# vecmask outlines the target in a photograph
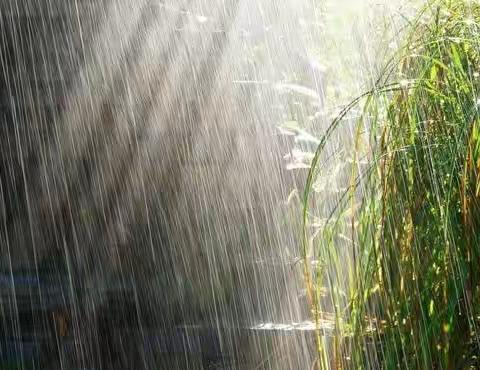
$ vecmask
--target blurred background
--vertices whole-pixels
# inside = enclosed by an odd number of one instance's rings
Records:
[[[396,46],[394,37],[404,24],[403,17],[412,11],[411,5],[389,1],[225,0],[3,0],[0,4],[1,95],[0,102],[0,369],[188,369],[192,368],[309,369],[316,365],[315,331],[304,281],[301,245],[301,197],[311,159],[323,131],[345,103],[365,89],[377,77],[380,66]],[[353,140],[348,121],[326,150],[323,181],[317,182],[314,197],[317,223],[330,212],[347,177],[337,163],[347,161],[345,149]],[[322,333],[327,339],[333,325],[326,319]],[[325,291],[325,307],[332,305]]]

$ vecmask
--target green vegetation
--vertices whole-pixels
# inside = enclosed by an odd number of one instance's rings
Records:
[[[428,2],[409,25],[404,44],[387,64],[374,87],[345,108],[333,122],[322,138],[313,159],[304,196],[304,229],[303,254],[307,284],[315,318],[319,323],[325,308],[320,293],[326,284],[330,289],[335,320],[334,339],[331,343],[319,338],[320,364],[324,368],[362,368],[454,369],[480,366],[477,356],[480,352],[480,174],[480,3],[463,0]],[[351,164],[347,172],[349,186],[328,221],[315,229],[310,212],[314,212],[311,199],[314,185],[322,175],[320,163],[326,146],[352,109],[362,109],[356,121]],[[348,291],[334,287],[342,280],[348,279]],[[319,259],[321,263],[312,265],[309,259]]]

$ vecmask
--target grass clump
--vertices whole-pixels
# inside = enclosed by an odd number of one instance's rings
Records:
[[[336,325],[333,358],[329,363],[322,355],[323,367],[365,368],[452,369],[479,366],[480,340],[480,176],[480,4],[473,1],[457,0],[428,2],[409,25],[404,45],[387,65],[373,89],[350,104],[332,124],[321,141],[312,164],[304,196],[305,252],[309,247],[309,211],[312,186],[319,173],[319,164],[324,146],[350,109],[361,106],[361,112],[357,122],[348,192],[340,200],[335,212],[312,243],[317,255],[324,262],[320,266],[345,263],[346,259],[338,259],[339,234],[348,235],[349,243],[342,242],[349,250],[349,287],[344,305],[340,304],[341,293],[335,293],[332,281],[342,279],[328,272],[336,316]],[[319,292],[321,286],[318,277],[327,272],[324,266],[322,271],[305,271],[310,292]],[[322,308],[319,295],[312,293],[312,300],[317,321]]]

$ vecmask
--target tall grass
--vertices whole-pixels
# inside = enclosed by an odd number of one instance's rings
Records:
[[[324,284],[330,285],[335,317],[335,325],[332,360],[327,360],[326,349],[319,338],[322,367],[364,368],[453,369],[479,366],[480,344],[480,203],[480,3],[463,0],[439,0],[429,2],[410,23],[403,45],[389,62],[373,89],[352,102],[333,122],[321,140],[312,163],[304,195],[304,244],[305,274],[315,317],[319,323],[322,313],[320,291]],[[319,163],[325,146],[344,118],[354,108],[362,107],[356,126],[349,186],[332,216],[311,244],[309,219],[310,201],[313,183],[321,174]],[[348,267],[349,290],[343,294],[334,285],[343,277],[329,272],[325,266],[333,266],[342,271],[346,263]],[[311,246],[322,263],[311,269],[307,251]],[[349,248],[348,259],[338,258],[341,246]],[[348,236],[340,241],[339,235]]]

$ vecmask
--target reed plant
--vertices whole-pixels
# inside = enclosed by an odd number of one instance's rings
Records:
[[[335,315],[335,328],[330,350],[319,334],[320,363],[323,368],[448,369],[473,368],[480,365],[480,230],[480,5],[473,0],[437,0],[426,3],[408,23],[398,50],[388,62],[371,89],[348,105],[332,123],[321,139],[312,162],[303,199],[303,253],[306,282],[316,321],[320,323],[322,316],[322,300],[319,292],[329,284]],[[361,108],[356,123],[347,190],[328,219],[311,238],[312,191],[315,181],[322,176],[322,154],[333,134],[354,108]],[[344,293],[334,287],[343,279],[348,279],[348,290]],[[339,248],[348,248],[348,258],[339,258]],[[346,274],[332,274],[332,267],[344,271],[347,263]],[[313,255],[322,262],[314,265],[309,262]]]

